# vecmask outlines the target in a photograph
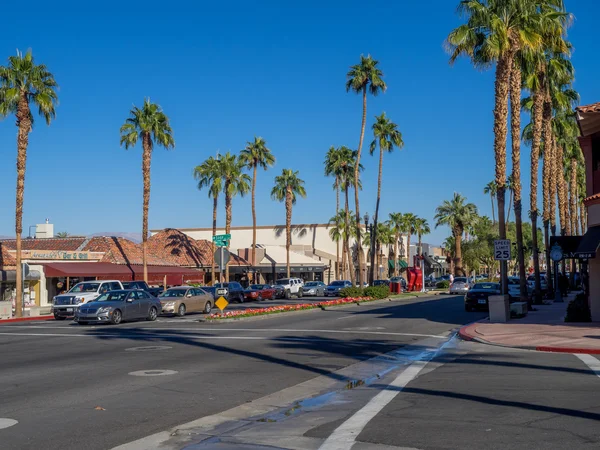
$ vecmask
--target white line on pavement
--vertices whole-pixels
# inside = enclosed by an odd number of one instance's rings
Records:
[[[333,432],[321,446],[319,450],[350,450],[354,444],[356,438],[364,428],[386,405],[390,403],[409,382],[416,378],[420,371],[425,367],[429,360],[414,362],[392,381],[390,385],[394,390],[386,389],[382,391],[374,397],[362,408],[353,415]]]
[[[573,354],[576,356],[582,361],[599,377],[600,377],[600,361],[591,355],[587,354]]]

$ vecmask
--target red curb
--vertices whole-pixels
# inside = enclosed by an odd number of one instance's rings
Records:
[[[25,322],[29,321],[48,320],[55,320],[53,316],[51,315],[44,315],[42,316],[28,317],[16,318],[6,319],[0,320],[0,325],[6,323]]]
[[[600,354],[600,349],[577,348],[559,347],[552,347],[540,346],[535,348],[536,351],[552,352],[563,353],[573,353],[594,354]]]

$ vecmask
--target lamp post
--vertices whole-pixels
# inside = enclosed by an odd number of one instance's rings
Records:
[[[369,232],[370,240],[370,251],[369,253],[370,259],[369,278],[368,276],[369,285],[372,285],[374,280],[375,258],[375,251],[376,235],[375,237],[376,231],[376,227],[373,226],[373,224],[369,224],[369,214],[365,212],[364,219],[365,225],[365,229]]]

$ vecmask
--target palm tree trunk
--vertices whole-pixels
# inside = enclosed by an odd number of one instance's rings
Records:
[[[558,145],[556,148],[556,152],[555,156],[557,164],[555,174],[557,190],[558,203],[560,226],[561,227],[560,232],[561,236],[570,235],[571,233],[571,222],[569,218],[569,214],[567,200],[566,184],[562,167],[564,164],[564,150],[562,146]]]
[[[215,195],[213,199],[213,210],[212,233],[212,237],[216,236],[217,222],[218,199],[218,195]],[[215,266],[214,253],[217,248],[213,245],[211,252],[211,281],[214,286],[215,283]]]
[[[490,194],[492,209],[493,223],[495,226],[496,222],[495,214],[494,201],[494,197],[492,193],[490,191]]]
[[[399,274],[399,260],[400,262],[399,253],[399,241],[401,236],[400,233],[396,233],[394,243],[394,276],[398,276]]]
[[[18,103],[17,116],[17,124],[18,128],[17,141],[17,168],[16,198],[15,221],[16,243],[16,289],[15,312],[15,317],[22,317],[23,296],[22,257],[22,245],[21,241],[22,229],[23,203],[26,166],[26,156],[28,145],[28,137],[32,125],[28,100],[26,96],[22,95]]]
[[[577,219],[577,203],[578,199],[577,180],[577,166],[578,164],[576,159],[572,158],[570,162],[570,205],[571,223],[571,227],[573,235],[577,235],[578,228]],[[582,233],[583,235],[583,228]]]
[[[229,192],[230,181],[225,181],[225,207],[226,217],[225,234],[230,234],[231,225],[232,217],[232,199]],[[229,266],[227,263],[225,266],[225,277],[223,282],[229,282]],[[226,247],[229,248],[229,245]]]
[[[373,226],[373,232],[372,241],[376,242],[377,238],[378,216],[381,195],[382,175],[382,168],[384,152],[380,141],[380,156],[379,161],[378,180],[378,184],[376,204]],[[372,284],[375,278],[375,267],[374,269],[375,256],[373,252],[371,252],[371,269],[369,279],[369,283]]]
[[[256,183],[257,169],[256,160],[253,168],[252,189],[251,193],[252,197],[251,201],[252,207],[253,232],[252,251],[251,255],[252,261],[252,266],[256,266],[256,239],[257,227],[256,218],[255,197]],[[254,275],[253,280],[254,282]]]
[[[340,258],[339,239],[336,243],[336,258],[335,275],[335,279],[338,280],[340,279]],[[336,217],[339,213],[340,209],[340,195],[339,178],[340,177],[336,176],[335,187],[336,185]]]
[[[455,276],[464,276],[464,271],[462,267],[462,251],[461,247],[462,243],[462,230],[456,230],[452,231],[454,232],[455,244],[454,272]]]
[[[508,225],[510,221],[509,219],[513,201],[514,192],[511,188],[509,196],[509,202],[506,216],[507,232],[508,230]]]
[[[515,58],[511,71],[510,84],[511,126],[512,151],[511,155],[512,163],[512,185],[511,198],[514,199],[515,220],[517,247],[517,257],[519,269],[520,293],[520,300],[523,302],[529,302],[526,280],[524,248],[524,244],[522,226],[522,197],[520,149],[521,115],[521,106],[520,102],[521,96],[522,75],[519,61]]]
[[[407,266],[410,267],[411,267],[410,254],[411,234],[410,230],[407,234],[407,247],[406,251],[407,257]]]
[[[286,269],[288,279],[291,275],[290,260],[291,232],[292,208],[292,195],[291,188],[288,186],[286,193]]]
[[[343,237],[342,242],[342,258],[341,271],[340,278],[337,279],[348,279],[347,276],[347,248],[345,239]]]
[[[556,236],[556,207],[557,189],[556,176],[557,170],[556,151],[557,153],[555,139],[554,134],[551,130],[550,140],[551,144],[550,175],[549,187],[550,189],[550,216],[551,230],[552,236]]]
[[[150,134],[145,132],[143,135],[143,159],[142,163],[143,179],[143,218],[142,243],[143,265],[143,276],[146,283],[148,282],[147,257],[148,222],[148,215],[150,195],[150,189],[151,185],[150,180],[151,160],[152,152],[152,143]]]
[[[552,292],[552,278],[551,274],[552,270],[549,249],[549,242],[551,215],[551,188],[552,166],[552,146],[551,141],[552,127],[551,123],[552,115],[552,109],[551,100],[547,92],[543,108],[543,130],[544,150],[543,173],[543,207],[544,229],[544,238],[546,269],[546,276],[548,288],[548,292]]]
[[[541,92],[536,91],[533,95],[533,134],[531,150],[531,176],[530,205],[532,228],[532,247],[534,264],[535,284],[534,303],[541,304],[541,287],[538,240],[537,235],[537,223],[538,211],[537,198],[540,149],[543,123],[543,96]]]
[[[364,252],[362,247],[361,232],[361,222],[359,198],[359,172],[362,148],[366,124],[367,104],[367,92],[366,85],[363,89],[363,109],[361,129],[359,144],[357,151],[357,156],[354,171],[354,177],[356,216],[356,237],[357,253],[359,272],[358,276],[359,280],[359,286],[363,287],[365,279],[364,260]]]
[[[506,239],[505,202],[506,166],[506,150],[507,136],[508,102],[510,79],[510,73],[514,55],[510,52],[506,52],[508,53],[499,59],[496,66],[495,89],[494,128],[495,175],[497,187],[497,191],[499,234],[500,239]],[[501,261],[501,269],[503,292],[505,295],[507,284],[507,276],[506,263]]]
[[[350,226],[349,203],[349,185],[346,181],[345,190],[345,205],[346,215],[345,244],[345,250],[347,258],[348,270],[348,274],[351,282],[354,286],[355,283],[355,273],[352,254],[350,250],[349,242],[350,232]]]
[[[581,234],[585,234],[587,227],[587,215],[584,203],[580,201],[579,206],[580,214],[579,214]]]

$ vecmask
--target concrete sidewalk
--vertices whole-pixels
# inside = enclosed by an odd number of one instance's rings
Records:
[[[535,305],[536,311],[532,311],[524,318],[511,320],[507,323],[491,323],[486,319],[460,328],[459,334],[463,339],[496,345],[542,351],[596,354],[600,354],[600,323],[564,323],[568,303],[575,295],[571,295],[564,303],[556,303],[549,305]]]

